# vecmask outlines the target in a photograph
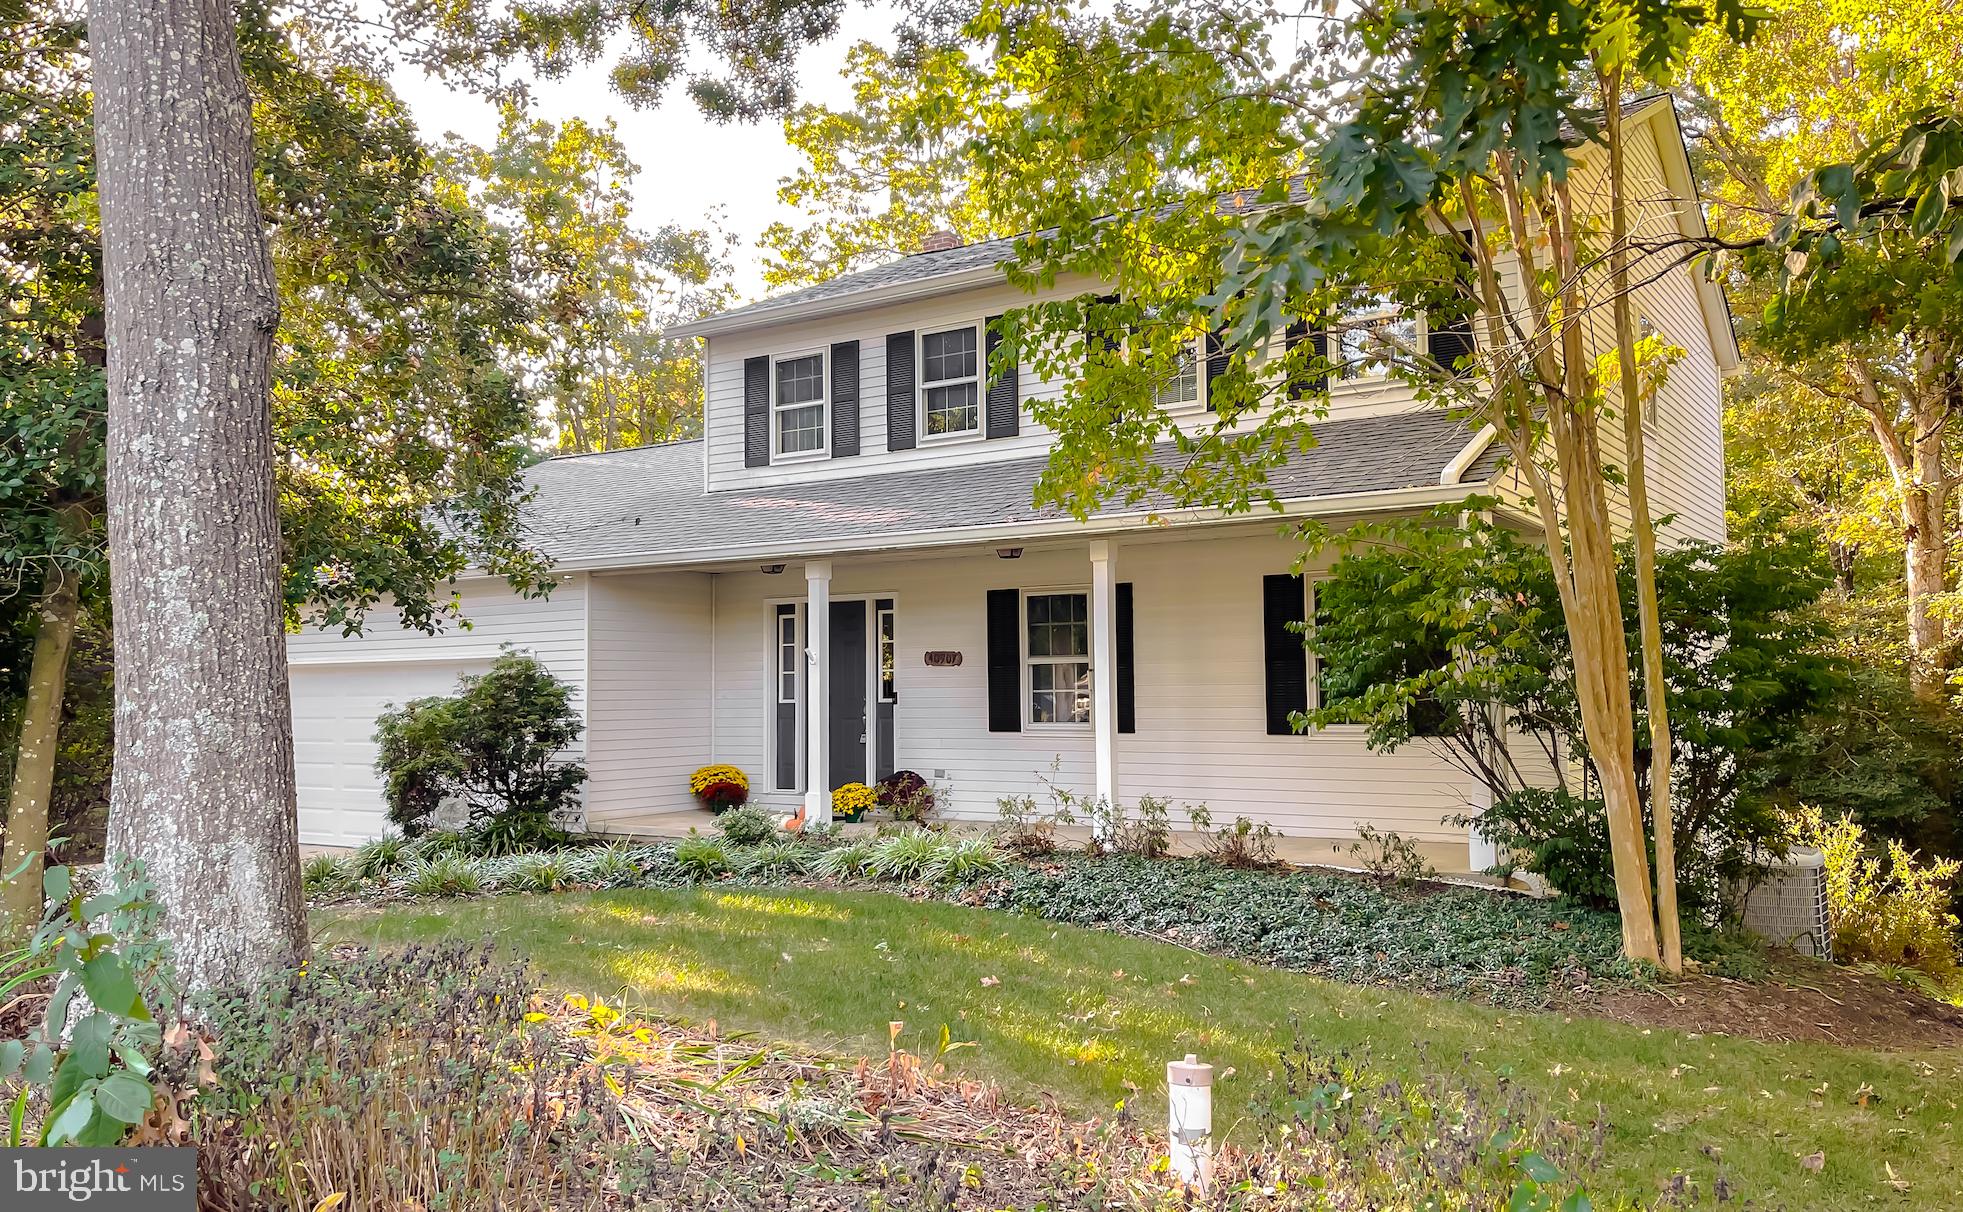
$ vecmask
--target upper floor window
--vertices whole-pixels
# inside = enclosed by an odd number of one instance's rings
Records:
[[[1173,371],[1158,389],[1156,400],[1161,407],[1171,407],[1198,403],[1200,399],[1200,383],[1199,360],[1196,342],[1188,341],[1182,345]]]
[[[778,456],[823,451],[827,441],[826,372],[824,352],[780,358],[776,361],[773,395],[774,448]]]
[[[1424,353],[1422,314],[1401,308],[1389,299],[1378,298],[1365,301],[1344,312],[1328,335],[1328,355],[1337,378],[1347,383],[1380,380],[1387,377],[1397,359]]]
[[[922,333],[920,340],[920,380],[924,435],[931,438],[980,432],[980,349],[978,325]]]

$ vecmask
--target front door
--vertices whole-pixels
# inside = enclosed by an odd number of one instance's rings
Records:
[[[868,708],[870,685],[870,664],[868,657],[867,602],[861,601],[836,601],[830,604],[830,780],[833,788],[852,782],[867,783]]]

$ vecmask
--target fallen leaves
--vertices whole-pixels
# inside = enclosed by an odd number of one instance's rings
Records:
[[[1805,1170],[1818,1173],[1824,1170],[1826,1158],[1824,1151],[1817,1151],[1800,1159],[1800,1165]]]

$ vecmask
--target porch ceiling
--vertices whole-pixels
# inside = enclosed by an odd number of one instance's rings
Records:
[[[560,567],[568,569],[696,564],[827,551],[870,550],[1101,529],[1142,521],[1141,514],[1176,512],[1174,502],[1161,498],[1106,512],[1082,527],[1059,510],[1032,506],[1033,489],[1045,464],[1044,457],[706,493],[700,440],[547,461],[527,473],[537,491],[526,516],[529,534]],[[1416,505],[1423,489],[1444,499],[1482,487],[1497,467],[1498,449],[1488,449],[1454,486],[1441,486],[1441,473],[1473,436],[1466,423],[1432,410],[1328,422],[1315,428],[1318,445],[1268,476],[1271,485],[1284,501],[1330,504],[1408,491]],[[1169,463],[1178,456],[1168,444],[1155,457]]]

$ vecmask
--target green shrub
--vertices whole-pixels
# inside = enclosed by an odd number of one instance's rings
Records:
[[[427,860],[454,853],[477,858],[482,852],[477,847],[473,833],[461,830],[431,830],[415,837],[409,848],[411,857]]]
[[[1277,865],[1274,840],[1277,835],[1266,822],[1256,823],[1244,816],[1238,816],[1232,824],[1214,828],[1209,810],[1204,804],[1188,806],[1187,811],[1198,853],[1207,860],[1225,866],[1244,869],[1263,868]]]
[[[1601,801],[1576,797],[1564,789],[1527,788],[1500,799],[1472,821],[1483,836],[1495,844],[1503,854],[1517,855],[1524,869],[1543,876],[1558,893],[1592,907],[1610,910],[1617,904],[1606,818]]]
[[[928,878],[942,858],[944,844],[938,836],[925,830],[912,829],[879,839],[866,866],[866,873],[880,879],[908,882],[918,881]]]
[[[1438,873],[1434,866],[1424,857],[1413,842],[1394,831],[1378,831],[1372,824],[1364,823],[1357,826],[1357,841],[1341,849],[1352,857],[1376,879],[1406,885],[1437,878]]]
[[[460,854],[450,853],[428,860],[417,860],[401,870],[397,878],[399,889],[410,896],[447,898],[473,895],[484,891],[487,882],[478,862]]]
[[[925,821],[932,813],[940,797],[939,792],[929,780],[912,770],[898,770],[880,780],[875,786],[877,806],[891,814],[895,821],[918,823]]]
[[[723,845],[712,839],[700,836],[691,830],[690,836],[677,842],[674,847],[672,856],[677,869],[685,878],[697,880],[712,880],[730,871],[732,866],[730,858]],[[734,808],[731,812],[742,811]]]
[[[1963,865],[1953,858],[1922,862],[1897,839],[1887,842],[1885,857],[1869,846],[1864,829],[1848,817],[1828,821],[1816,810],[1807,810],[1800,818],[1797,831],[1802,840],[1823,854],[1835,958],[1843,962],[1861,961],[1918,968],[1947,991],[1963,985],[1963,942],[1958,935],[1959,918],[1950,910],[1955,898],[1951,887]]]
[[[728,843],[734,846],[753,846],[780,836],[776,816],[754,804],[725,810],[716,820],[717,828]]]
[[[587,774],[582,764],[561,759],[561,753],[578,741],[584,729],[569,687],[534,658],[507,651],[482,675],[461,677],[457,694],[419,699],[377,717],[377,771],[383,776],[390,820],[412,836],[425,832],[441,803],[454,797],[463,801],[484,853],[505,853],[569,839],[554,821],[572,806]]]
[[[20,1084],[9,1113],[5,1144],[115,1146],[150,1113],[156,1097],[150,1078],[164,1039],[153,1012],[175,1005],[166,946],[159,933],[160,915],[140,865],[111,868],[107,885],[91,891],[72,881],[69,866],[46,867],[41,884],[50,906],[27,946],[0,958],[0,1006],[14,1002],[15,991],[34,982],[52,981],[39,1028],[25,1038],[0,1041],[0,1085]],[[39,1131],[31,1138],[23,1131],[30,1101],[40,1104]]]
[[[1078,813],[1091,828],[1092,834],[1089,849],[1150,859],[1163,857],[1170,853],[1171,839],[1169,822],[1170,801],[1162,797],[1142,796],[1131,813],[1100,798],[1078,801]]]
[[[786,877],[804,874],[809,869],[814,853],[812,849],[789,838],[780,838],[751,848],[736,857],[736,869],[747,877]]]

